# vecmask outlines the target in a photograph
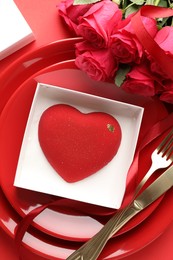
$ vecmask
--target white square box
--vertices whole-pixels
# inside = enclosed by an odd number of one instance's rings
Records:
[[[54,86],[38,83],[26,128],[19,159],[14,184],[15,186],[31,190],[59,196],[90,203],[93,204],[118,209],[121,205],[125,191],[126,179],[128,171],[133,159],[141,123],[143,112],[143,108],[138,106],[130,105],[125,103],[119,102],[96,96]],[[47,161],[41,149],[38,139],[38,123],[43,112],[49,107],[56,104],[67,104],[73,106],[83,113],[98,112],[105,112],[111,115],[117,119],[120,125],[122,132],[122,140],[118,152],[108,164],[96,173],[78,182],[72,183],[68,183],[61,178]]]
[[[0,60],[1,60],[28,44],[34,40],[34,36],[32,31],[31,29],[22,15],[18,8],[13,1],[14,0],[0,0]]]

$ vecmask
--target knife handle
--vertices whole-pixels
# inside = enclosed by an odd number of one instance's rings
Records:
[[[103,227],[100,231],[87,242],[77,250],[68,257],[67,260],[81,260],[85,259],[96,260],[102,251],[105,245],[110,238],[123,226],[132,218],[138,213],[141,211],[141,207],[139,207],[135,200],[132,203],[113,216]]]

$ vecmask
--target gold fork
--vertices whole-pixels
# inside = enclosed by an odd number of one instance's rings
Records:
[[[101,230],[82,246],[68,257],[67,260],[96,260],[102,251],[108,240],[119,230],[121,225],[118,224],[121,224],[125,219],[127,223],[128,214],[126,214],[130,208],[131,207],[131,203],[126,207],[113,216],[105,225]],[[157,169],[164,168],[168,167],[173,161],[173,128],[169,133],[158,146],[153,152],[151,156],[152,162],[150,169],[148,171],[136,188],[134,198],[138,195],[141,189],[146,182],[150,177]]]

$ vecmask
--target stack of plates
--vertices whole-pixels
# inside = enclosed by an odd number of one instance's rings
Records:
[[[22,244],[37,255],[50,259],[65,259],[85,241],[92,237],[106,222],[116,210],[106,208],[58,197],[18,188],[13,186],[17,164],[24,132],[35,90],[38,82],[54,85],[83,92],[129,103],[141,106],[145,108],[139,137],[139,141],[155,123],[162,119],[167,115],[167,111],[162,103],[155,99],[140,97],[128,94],[116,88],[113,84],[96,82],[91,80],[82,72],[76,68],[74,63],[75,53],[74,46],[80,39],[75,38],[52,43],[26,55],[21,57],[5,70],[0,79],[0,93],[1,99],[0,108],[1,112],[0,121],[0,177],[1,189],[0,220],[3,228],[10,236],[14,237],[17,224],[21,221],[22,217],[26,216],[31,210],[54,200],[58,200],[57,206],[53,208],[48,208],[35,218],[33,224],[34,228],[29,230],[25,235]],[[169,191],[167,194],[158,200],[142,212],[132,220],[109,241],[99,259],[118,259],[131,254],[147,245],[161,234],[173,219],[173,210],[169,207],[173,201],[173,191]],[[140,154],[138,176],[128,176],[127,189],[130,182],[134,183],[143,176],[149,167],[151,162],[151,154],[160,140],[156,139],[145,148]],[[127,204],[130,194],[126,193],[124,198],[123,205]]]

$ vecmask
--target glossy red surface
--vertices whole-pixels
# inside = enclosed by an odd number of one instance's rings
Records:
[[[166,195],[160,204],[154,212],[144,221],[137,227],[126,234],[114,238],[110,240],[102,253],[99,258],[100,260],[107,259],[113,260],[118,259],[130,255],[135,252],[149,244],[153,241],[160,235],[161,235],[166,228],[172,222],[173,214],[173,209],[169,207],[173,201],[173,190],[170,190]],[[39,256],[46,257],[49,259],[53,259],[62,260],[67,258],[72,252],[78,248],[80,244],[73,242],[66,242],[62,240],[55,239],[51,237],[37,231],[30,231],[25,234],[23,241],[23,245],[29,250]],[[14,234],[17,223],[21,220],[8,202],[2,192],[0,194],[1,195],[0,216],[3,229],[5,230],[7,234],[14,238]],[[168,214],[164,214],[166,210]],[[38,258],[35,256],[36,260]]]
[[[66,28],[57,14],[56,4],[60,1],[58,0],[36,0],[25,0],[27,1],[19,0],[15,0],[15,1],[24,15],[34,32],[36,38],[35,42],[26,47],[0,62],[0,67],[1,75],[4,70],[9,69],[10,65],[17,57],[18,60],[21,55],[34,50],[43,44],[47,44],[53,41],[66,38],[72,36]],[[156,220],[156,216],[158,212],[158,208],[151,216],[153,218],[148,218],[149,220],[154,219],[150,223],[151,225],[147,226],[148,233],[152,229],[158,229],[158,227],[155,227],[154,223],[158,221],[162,225],[164,222],[164,217],[166,216],[170,218],[170,225],[162,236],[158,239],[153,242],[148,246],[141,250],[138,248],[140,251],[132,255],[127,257],[123,256],[123,259],[128,260],[140,259],[143,260],[145,259],[150,260],[156,259],[161,260],[172,260],[173,258],[172,235],[173,237],[173,224],[171,224],[171,220],[173,220],[171,210],[172,201],[169,205],[169,200],[163,200],[163,202],[166,207],[163,216]],[[0,230],[1,258],[7,260],[15,260],[19,258],[14,248],[12,239],[2,230]],[[31,252],[23,248],[22,253],[23,259],[27,260],[29,259],[40,260],[45,258],[36,256]],[[12,92],[8,91],[1,99],[1,105],[5,104]],[[143,236],[143,230],[141,227],[141,232],[135,237],[137,245]],[[9,220],[9,230],[11,226],[10,214],[7,213],[6,220]],[[125,246],[119,248],[119,251],[126,252]],[[0,92],[3,85],[3,82],[0,74],[0,84],[1,82]],[[131,246],[129,243],[129,247]]]
[[[74,55],[70,47],[76,40],[71,40],[56,42],[48,46],[42,48],[35,52],[20,58],[20,59],[12,64],[10,69],[4,73],[3,78],[7,78],[11,70],[15,71],[13,74],[13,79],[6,82],[6,87],[9,91],[12,86],[14,92],[2,111],[0,122],[0,144],[1,142],[0,152],[2,160],[0,164],[2,171],[0,175],[0,179],[1,185],[5,194],[15,209],[21,216],[25,216],[31,209],[35,208],[39,205],[51,202],[54,198],[49,195],[34,192],[14,187],[13,185],[18,158],[27,120],[36,86],[38,81],[44,83],[54,84],[62,87],[74,89],[108,97],[113,97],[121,101],[125,101],[145,107],[144,116],[141,128],[140,135],[145,134],[152,125],[166,116],[167,112],[162,103],[157,100],[153,100],[149,98],[140,98],[129,95],[110,84],[95,82],[91,80],[83,73],[75,68],[74,61],[66,61],[67,54],[66,49]],[[58,202],[61,203],[56,210],[46,210],[38,216],[34,222],[38,228],[57,237],[72,240],[82,241],[91,237],[100,229],[101,225],[97,220],[98,218],[104,224],[107,220],[106,216],[114,212],[113,210],[91,205],[65,199]],[[133,228],[150,215],[160,202],[160,200],[159,199],[118,232],[123,233]],[[150,154],[156,145],[154,141],[147,149],[147,157],[145,152],[140,159],[138,178],[143,175],[150,163]],[[65,60],[55,64],[49,61],[50,56],[59,61],[58,51],[52,52],[57,49],[60,50],[60,58]],[[85,209],[83,216],[77,213],[78,216],[72,216],[74,212],[80,210]],[[87,216],[91,213],[95,213],[96,220]],[[40,56],[42,56],[42,62],[38,64],[37,61]],[[129,193],[124,200],[125,205],[128,201]],[[61,211],[62,205],[67,209],[67,205],[70,207],[66,210]],[[23,64],[31,64],[27,68]],[[62,50],[62,45],[65,46],[65,51]],[[2,97],[5,92],[1,89]],[[153,112],[151,117],[150,113],[151,108]],[[62,225],[56,225],[57,221]],[[20,77],[20,82],[16,80]],[[100,215],[104,217],[99,218]],[[79,222],[80,215],[80,226]]]

